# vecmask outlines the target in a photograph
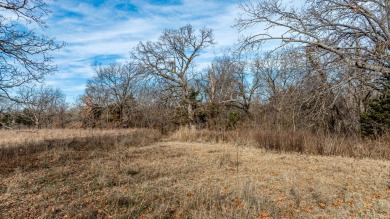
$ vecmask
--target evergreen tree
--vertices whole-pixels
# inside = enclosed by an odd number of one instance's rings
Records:
[[[378,137],[385,133],[390,131],[390,74],[384,76],[383,84],[382,89],[382,95],[378,99],[370,101],[369,106],[369,110],[361,115],[360,119],[361,127],[361,132],[363,136]]]

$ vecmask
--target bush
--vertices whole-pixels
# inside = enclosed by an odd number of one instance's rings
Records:
[[[379,99],[371,101],[369,104],[369,110],[361,115],[360,119],[361,127],[361,133],[363,136],[376,137],[382,136],[382,135],[390,130],[390,90],[382,95]]]

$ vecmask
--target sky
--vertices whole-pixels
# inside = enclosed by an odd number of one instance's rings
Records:
[[[156,41],[164,29],[177,29],[190,23],[197,29],[204,27],[213,28],[216,44],[198,58],[198,67],[203,68],[219,53],[225,48],[237,44],[240,34],[233,26],[239,12],[237,0],[103,0],[86,0],[82,1],[72,0],[60,0],[50,3],[51,14],[47,19],[48,28],[45,30],[46,34],[66,43],[65,47],[53,53],[54,62],[58,67],[58,72],[46,78],[46,85],[62,89],[66,96],[67,101],[71,103],[84,92],[86,81],[94,75],[91,66],[96,63],[106,64],[116,62],[124,62],[129,59],[129,51],[141,41]]]

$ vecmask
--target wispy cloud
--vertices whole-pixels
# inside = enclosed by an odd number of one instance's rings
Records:
[[[134,0],[130,1],[114,0],[92,0],[82,1],[70,0],[53,2],[51,6],[54,13],[48,18],[48,35],[54,36],[57,40],[66,42],[66,46],[54,54],[55,62],[59,67],[59,71],[47,79],[49,84],[61,88],[67,93],[68,101],[72,101],[74,97],[82,94],[86,81],[94,74],[90,66],[96,62],[109,63],[128,59],[130,50],[141,41],[156,40],[163,30],[167,28],[178,28],[190,23],[196,28],[208,27],[213,28],[217,45],[207,51],[198,66],[205,66],[207,62],[211,60],[215,53],[224,47],[230,46],[237,42],[238,36],[237,30],[233,29],[234,20],[237,16],[238,8],[236,1],[200,0]]]

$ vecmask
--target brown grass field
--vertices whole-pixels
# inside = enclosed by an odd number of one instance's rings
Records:
[[[57,140],[64,139],[85,138],[85,137],[117,136],[130,134],[134,132],[134,130],[130,129],[104,130],[84,129],[43,129],[38,131],[36,130],[23,130],[19,131],[9,130],[0,130],[0,147],[10,147],[24,145],[28,145],[32,143],[38,143],[46,140],[50,140],[57,139]]]
[[[390,162],[386,159],[361,158],[348,156],[323,156],[264,149],[252,146],[249,141],[244,144],[214,142],[199,138],[198,134],[191,138],[190,134],[178,133],[164,138],[155,130],[138,129],[134,130],[90,131],[72,130],[46,130],[35,133],[18,133],[7,131],[1,132],[0,161],[0,218],[174,218],[390,218]]]

